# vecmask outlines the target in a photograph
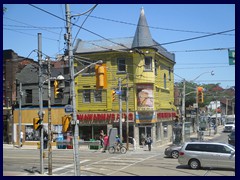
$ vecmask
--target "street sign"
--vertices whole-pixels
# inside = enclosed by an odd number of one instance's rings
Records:
[[[123,94],[122,93],[122,91],[116,90],[116,94],[119,95]]]
[[[235,50],[228,50],[229,60],[229,65],[235,65]]]
[[[71,105],[65,105],[64,110],[65,108],[65,113],[73,113],[73,106]]]

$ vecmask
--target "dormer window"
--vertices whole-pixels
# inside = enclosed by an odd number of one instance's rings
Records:
[[[152,57],[145,57],[145,61],[144,70],[147,71],[152,71]]]

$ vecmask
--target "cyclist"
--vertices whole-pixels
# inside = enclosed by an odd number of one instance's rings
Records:
[[[120,149],[121,140],[120,139],[117,134],[116,137],[115,142],[117,151],[121,150]]]

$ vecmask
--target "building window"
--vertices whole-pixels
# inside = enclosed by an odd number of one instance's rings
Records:
[[[102,90],[94,90],[94,102],[102,102]]]
[[[171,68],[169,68],[169,81],[171,81]]]
[[[90,103],[91,95],[91,91],[89,90],[84,90],[83,93],[83,102],[86,103]]]
[[[166,83],[167,83],[166,80],[166,74],[164,74],[164,88],[166,89],[167,88]]]
[[[152,57],[145,57],[145,63],[144,70],[147,71],[151,71],[152,69]]]
[[[121,93],[122,101],[126,101],[127,99],[127,89],[128,88],[124,87],[122,89],[122,95]]]
[[[39,141],[40,139],[40,131],[36,130],[33,129],[33,125],[26,125],[25,128],[25,141]]]
[[[117,60],[118,68],[118,72],[126,72],[126,64],[125,59],[119,59]]]
[[[154,65],[155,73],[154,71],[155,75],[156,77],[157,75],[157,68],[158,70],[157,62],[158,61],[154,60]]]
[[[32,89],[27,89],[26,92],[26,100],[25,98],[26,103],[32,103]]]
[[[95,74],[95,66],[91,66],[87,68],[86,67],[93,63],[96,63],[98,61],[91,61],[87,62],[85,61],[81,61],[81,65],[78,67],[82,69],[82,68],[86,68],[83,72],[84,76],[85,75]],[[76,70],[78,71],[81,69]]]

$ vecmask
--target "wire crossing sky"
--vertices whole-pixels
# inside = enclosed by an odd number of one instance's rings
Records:
[[[119,44],[119,42],[115,42],[111,39],[118,38],[133,37],[137,28],[137,24],[141,9],[143,6],[152,38],[169,51],[175,54],[175,59],[176,63],[174,68],[175,78],[175,82],[180,82],[184,77],[187,81],[191,81],[203,73],[195,82],[201,84],[219,83],[224,88],[235,86],[235,65],[229,65],[228,53],[228,49],[235,49],[235,4],[97,4],[70,4],[71,15],[82,15],[72,18],[72,24],[73,40],[80,39],[87,41],[101,40],[104,39],[112,43]],[[4,9],[3,20],[3,49],[13,49],[19,56],[29,57],[37,61],[37,53],[32,50],[37,49],[37,34],[42,32],[42,42],[43,54],[47,55],[53,59],[59,54],[63,54],[66,47],[64,36],[66,32],[65,11],[65,4],[3,4]],[[204,73],[214,71],[214,77],[209,73]]]

